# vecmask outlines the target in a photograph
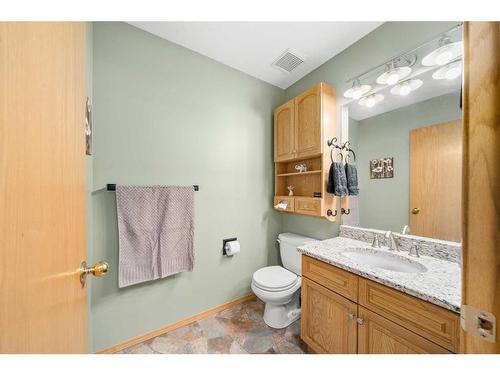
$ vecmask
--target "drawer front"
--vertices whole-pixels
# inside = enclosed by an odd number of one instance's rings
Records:
[[[358,300],[358,276],[313,258],[303,255],[302,258],[302,275],[335,292],[355,302]]]
[[[321,216],[321,198],[300,198],[296,197],[295,200],[295,212],[304,214]]]
[[[276,209],[279,211],[294,212],[295,200],[295,198],[294,197],[284,196],[275,196],[274,199],[274,206],[275,206],[280,202],[287,202],[288,204],[286,209]]]
[[[445,309],[398,291],[359,277],[359,304],[378,314],[379,314],[409,330],[420,335],[445,348],[453,352],[457,352],[459,348],[459,315]]]

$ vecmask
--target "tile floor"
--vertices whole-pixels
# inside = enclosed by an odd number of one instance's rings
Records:
[[[264,304],[258,300],[251,300],[206,318],[194,322],[189,325],[170,332],[124,350],[119,354],[204,354],[208,353],[229,354],[299,354],[307,352],[305,345],[300,339],[300,321],[295,322],[286,328],[282,329],[274,329],[267,326],[262,319]]]

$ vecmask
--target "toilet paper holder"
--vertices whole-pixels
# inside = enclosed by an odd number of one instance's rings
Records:
[[[227,246],[226,244],[227,242],[236,241],[237,239],[236,237],[234,238],[223,239],[223,247],[222,249],[223,255],[227,256],[228,255],[226,251]]]

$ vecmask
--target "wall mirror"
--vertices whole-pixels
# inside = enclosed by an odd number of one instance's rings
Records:
[[[342,224],[399,232],[405,231],[413,235],[457,242],[461,242],[462,133],[461,89],[462,85],[462,23],[457,25],[430,40],[426,40],[417,46],[410,46],[399,55],[349,79],[339,95],[343,95],[342,118],[342,142],[348,141],[355,152],[358,177],[359,195],[343,198],[350,210],[348,215],[342,215]]]

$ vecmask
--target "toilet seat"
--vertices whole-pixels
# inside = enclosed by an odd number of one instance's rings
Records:
[[[258,270],[253,274],[253,281],[254,285],[263,290],[271,292],[279,292],[287,290],[293,288],[297,283],[300,278],[295,274],[280,266],[268,266],[270,267],[265,267]]]

